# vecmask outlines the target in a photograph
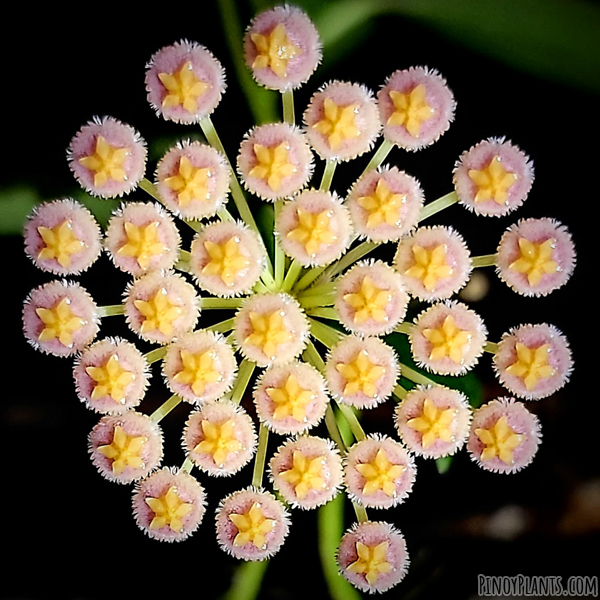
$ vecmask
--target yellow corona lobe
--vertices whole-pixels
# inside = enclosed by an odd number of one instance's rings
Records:
[[[472,333],[466,330],[462,330],[458,328],[452,315],[448,315],[445,319],[441,327],[437,328],[423,329],[423,336],[431,343],[433,347],[430,354],[430,360],[439,360],[447,357],[459,365],[463,360],[463,353],[468,346],[472,337]]]
[[[478,188],[475,198],[475,202],[480,202],[492,200],[498,204],[503,205],[507,202],[509,190],[518,179],[518,175],[505,169],[499,156],[494,156],[487,167],[480,170],[469,170],[468,175]]]
[[[388,304],[392,299],[391,291],[378,288],[369,276],[363,278],[359,292],[344,295],[343,299],[349,306],[355,309],[354,324],[361,324],[371,319],[379,323],[387,322],[388,318],[386,308]]]
[[[423,410],[420,416],[407,421],[407,426],[423,434],[421,442],[423,448],[426,449],[433,445],[438,438],[447,443],[453,441],[452,426],[457,411],[453,409],[438,409],[428,397],[424,402],[423,406]]]
[[[145,270],[149,268],[152,258],[159,255],[169,252],[170,250],[160,239],[158,234],[160,225],[160,222],[153,222],[145,226],[137,226],[130,222],[125,222],[124,227],[127,239],[126,243],[119,248],[118,254],[122,256],[135,258],[141,268]]]
[[[290,416],[300,423],[306,420],[306,406],[313,400],[314,396],[312,392],[301,387],[297,377],[294,375],[289,375],[284,386],[279,388],[267,388],[266,393],[272,399],[276,406],[273,416],[274,420],[280,420]]]
[[[259,347],[268,358],[272,360],[276,358],[278,349],[282,345],[292,340],[292,333],[287,330],[285,324],[282,311],[278,310],[268,315],[263,315],[253,312],[249,312],[249,318],[254,332],[246,338],[245,343]]]
[[[287,72],[288,64],[292,59],[301,54],[301,49],[296,46],[289,40],[284,24],[280,23],[274,28],[270,34],[265,35],[256,33],[251,35],[251,38],[254,43],[258,53],[253,63],[253,69],[257,69],[270,67],[277,76],[283,78],[287,77]]]
[[[176,374],[173,379],[174,382],[189,385],[196,396],[201,396],[205,391],[207,385],[220,381],[223,377],[215,367],[215,353],[210,350],[200,353],[195,354],[185,350],[181,350],[180,353],[183,369]]]
[[[426,89],[423,84],[419,84],[409,92],[404,93],[392,90],[388,93],[394,106],[394,111],[388,120],[387,124],[395,126],[400,125],[404,125],[409,133],[414,137],[418,137],[421,131],[422,124],[434,117],[436,111],[426,102]]]
[[[556,371],[549,363],[549,356],[551,349],[550,344],[544,344],[536,348],[531,348],[522,343],[516,342],[517,361],[511,365],[506,369],[507,373],[522,379],[528,391],[534,390],[540,380],[549,378],[555,375]]]
[[[388,542],[383,542],[375,546],[366,545],[361,542],[356,542],[356,548],[359,559],[348,566],[348,571],[359,574],[364,574],[369,585],[374,585],[381,574],[389,573],[393,568],[390,562],[388,562]]]
[[[210,85],[202,81],[197,78],[193,70],[192,63],[188,60],[179,70],[172,74],[164,73],[159,73],[158,77],[168,92],[162,102],[162,107],[174,107],[181,106],[187,111],[194,114],[198,108],[197,99],[206,92]]]
[[[234,540],[234,546],[242,546],[248,543],[252,543],[257,549],[264,549],[266,546],[266,535],[272,531],[275,527],[276,521],[271,519],[267,519],[258,503],[253,503],[252,507],[245,513],[241,514],[233,513],[228,516],[239,531]]]
[[[164,182],[167,186],[178,194],[178,203],[181,208],[185,208],[194,200],[208,200],[210,196],[208,183],[212,173],[209,168],[195,168],[186,156],[182,156],[179,163],[178,174],[171,177],[166,178]]]
[[[268,186],[275,192],[280,189],[283,179],[297,172],[297,168],[289,160],[289,145],[285,142],[281,142],[278,146],[271,148],[258,144],[254,144],[253,148],[258,164],[250,170],[249,175],[266,181]]]
[[[47,260],[56,259],[59,264],[65,268],[70,268],[72,255],[82,250],[87,246],[84,242],[78,239],[73,230],[71,221],[67,220],[60,224],[52,228],[40,226],[37,230],[46,246],[38,253],[38,260]]]
[[[235,423],[232,418],[219,425],[214,424],[207,420],[202,420],[201,425],[206,438],[194,448],[194,451],[212,455],[213,459],[218,466],[222,466],[230,453],[238,452],[242,449],[242,445],[235,436]]]
[[[103,136],[99,135],[96,141],[96,146],[94,154],[79,159],[79,163],[86,168],[94,172],[94,185],[98,187],[102,187],[110,180],[121,182],[127,180],[127,174],[124,167],[124,163],[130,154],[129,148],[120,148],[110,145]]]
[[[487,429],[481,428],[475,429],[475,433],[480,440],[485,446],[480,456],[481,460],[490,460],[497,457],[505,463],[509,464],[513,463],[513,451],[524,441],[525,436],[521,434],[516,434],[508,424],[506,417],[502,415],[491,428]]]
[[[184,503],[180,498],[175,486],[171,486],[165,494],[158,498],[149,497],[145,500],[155,515],[150,525],[150,530],[155,530],[167,526],[173,531],[178,533],[183,531],[183,519],[193,510],[193,504],[189,503]]]
[[[240,251],[241,239],[235,236],[221,244],[210,241],[205,241],[204,246],[211,260],[207,263],[202,272],[209,275],[218,275],[224,283],[229,286],[234,286],[242,270],[247,269],[250,264],[249,258]]]
[[[166,289],[162,288],[149,301],[139,300],[135,300],[134,305],[144,318],[141,327],[141,332],[144,333],[157,330],[164,335],[169,336],[173,334],[173,324],[183,313],[182,308],[171,302]]]
[[[41,308],[37,308],[35,312],[45,326],[37,338],[41,342],[47,342],[58,338],[60,343],[69,348],[73,346],[73,334],[88,323],[86,320],[79,317],[74,314],[71,308],[71,301],[67,298],[63,298],[53,309]]]
[[[136,378],[135,373],[127,370],[121,365],[119,358],[117,354],[112,354],[103,366],[99,367],[91,366],[85,369],[89,376],[94,380],[95,384],[91,398],[95,400],[109,395],[116,402],[121,403],[125,403],[126,393],[127,388]]]
[[[396,486],[395,481],[405,470],[404,466],[391,463],[388,458],[387,454],[384,449],[379,449],[374,459],[370,463],[357,464],[355,468],[366,480],[363,490],[364,495],[371,495],[380,490],[390,497],[393,497],[396,493]]]
[[[297,208],[299,223],[298,227],[294,229],[287,234],[288,238],[303,244],[307,254],[312,256],[316,255],[322,246],[333,243],[338,237],[331,230],[331,219],[333,215],[331,211],[323,211],[319,213],[311,213],[301,208]]]
[[[339,106],[334,101],[329,98],[325,98],[323,108],[324,112],[323,119],[314,124],[313,127],[318,132],[327,137],[329,147],[334,151],[338,150],[345,140],[359,137],[362,133],[355,123],[355,117],[358,111],[358,105]]]
[[[376,227],[383,223],[390,225],[396,225],[399,220],[399,215],[402,204],[406,202],[406,195],[391,192],[389,187],[383,178],[378,181],[374,194],[367,196],[363,196],[358,198],[357,202],[368,214],[366,226],[370,228]]]
[[[309,460],[299,451],[293,451],[293,465],[292,469],[281,473],[280,478],[294,486],[295,494],[299,500],[303,500],[311,490],[323,490],[326,486],[326,482],[323,476],[323,464],[324,460],[321,456]]]
[[[144,445],[149,439],[144,436],[129,436],[121,427],[117,425],[114,430],[111,444],[98,447],[98,452],[113,461],[111,467],[114,474],[117,475],[121,474],[126,467],[139,468],[144,468],[144,463],[141,455],[143,450]]]
[[[372,398],[376,397],[377,393],[377,383],[387,370],[384,367],[373,364],[370,359],[367,351],[361,350],[357,355],[354,361],[347,363],[340,363],[336,365],[336,369],[346,381],[344,391],[344,395],[353,395],[361,392]]]
[[[430,250],[424,248],[416,244],[412,248],[415,264],[404,273],[408,276],[421,280],[428,292],[433,292],[440,280],[450,277],[454,273],[454,269],[446,263],[446,246],[441,244]]]
[[[553,255],[556,244],[556,239],[549,239],[544,242],[537,244],[524,238],[519,238],[520,257],[515,261],[509,265],[509,269],[528,275],[527,276],[528,281],[531,286],[535,286],[539,284],[544,274],[551,274],[555,273],[559,270],[559,266],[553,259]]]

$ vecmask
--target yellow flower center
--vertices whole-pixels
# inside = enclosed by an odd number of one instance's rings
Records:
[[[173,324],[183,313],[183,309],[179,306],[175,304],[169,299],[167,289],[161,288],[154,297],[147,301],[141,300],[135,300],[134,305],[144,318],[141,327],[141,333],[146,333],[157,330],[164,335],[169,336],[173,334]]]
[[[73,345],[73,334],[88,323],[86,320],[79,317],[74,314],[71,308],[71,301],[67,298],[63,298],[53,309],[41,308],[37,308],[35,312],[45,326],[37,338],[41,342],[48,342],[57,338],[62,345],[71,348]]]
[[[399,220],[399,214],[401,206],[406,202],[406,194],[392,193],[389,187],[383,178],[378,181],[374,195],[358,197],[357,203],[368,213],[366,228],[373,228],[378,226],[383,223],[390,225],[396,225]]]
[[[391,463],[388,458],[387,454],[384,449],[379,449],[373,461],[356,465],[356,469],[366,480],[363,490],[364,495],[371,495],[380,490],[390,497],[394,497],[396,493],[396,479],[401,476],[406,469],[404,466]]]
[[[219,276],[224,283],[229,286],[234,286],[239,277],[241,272],[247,269],[250,264],[249,258],[240,251],[241,241],[239,237],[233,236],[228,241],[221,244],[209,241],[204,241],[204,246],[211,260],[207,263],[202,272],[206,274]]]
[[[348,571],[359,574],[364,574],[369,585],[374,585],[381,574],[388,573],[393,570],[393,566],[388,561],[388,542],[383,542],[375,546],[367,545],[357,541],[356,546],[358,560],[348,566]]]
[[[252,507],[245,513],[241,514],[233,513],[229,515],[229,518],[239,530],[234,540],[234,546],[242,546],[248,543],[252,543],[258,549],[266,549],[266,535],[272,531],[276,525],[276,521],[265,517],[259,503],[253,503]]]
[[[506,204],[508,197],[508,193],[510,189],[518,179],[518,175],[505,169],[499,156],[494,156],[487,167],[480,170],[469,170],[468,175],[478,188],[475,198],[475,202],[480,202],[492,200],[498,204],[502,205]]]
[[[145,270],[149,268],[152,258],[159,255],[169,252],[171,250],[160,239],[158,234],[160,225],[160,222],[153,222],[145,226],[137,226],[130,222],[125,222],[124,227],[127,239],[126,243],[122,245],[117,252],[119,256],[131,257],[136,259],[140,268]]]
[[[375,365],[370,359],[367,350],[361,350],[353,361],[349,363],[337,363],[336,369],[346,381],[344,391],[344,395],[353,395],[361,392],[372,398],[376,397],[377,393],[377,383],[387,370],[383,366]]]
[[[423,434],[421,442],[423,448],[426,449],[433,445],[438,438],[447,443],[453,441],[452,427],[457,411],[451,408],[445,409],[437,408],[431,399],[426,398],[423,405],[423,410],[420,416],[409,420],[406,424],[411,428]]]
[[[144,468],[144,463],[141,455],[144,445],[149,439],[144,436],[129,436],[118,424],[114,430],[111,444],[98,447],[98,452],[112,461],[112,472],[116,475],[120,475],[127,466],[134,468]]]
[[[192,63],[188,60],[179,70],[172,74],[164,73],[159,73],[158,77],[168,92],[162,102],[162,107],[176,107],[181,105],[185,110],[191,113],[195,113],[198,107],[197,100],[209,88],[209,84],[202,81],[197,78],[193,70]]]
[[[284,314],[281,310],[277,310],[269,314],[265,315],[253,312],[249,312],[249,318],[253,329],[253,333],[245,339],[245,343],[256,346],[271,360],[276,359],[278,348],[293,339],[292,333],[287,330],[284,320]]]
[[[354,104],[346,106],[339,106],[334,101],[329,98],[325,98],[324,103],[324,114],[323,119],[314,124],[313,127],[318,132],[327,137],[329,147],[334,151],[338,150],[345,140],[359,137],[362,133],[355,123],[355,117],[358,111],[358,105]]]
[[[165,494],[158,498],[150,497],[145,500],[155,515],[150,525],[150,530],[155,530],[167,526],[173,531],[178,533],[183,531],[183,519],[193,510],[193,504],[189,503],[184,503],[179,496],[175,486],[171,486]]]
[[[463,353],[468,347],[472,338],[472,332],[465,330],[459,330],[452,315],[448,315],[445,319],[441,327],[437,328],[423,329],[423,336],[431,343],[433,347],[430,354],[430,360],[439,360],[447,357],[459,365],[463,360]]]
[[[178,193],[178,203],[181,208],[185,208],[194,200],[208,200],[210,197],[208,186],[209,179],[212,175],[210,168],[195,168],[186,156],[182,156],[179,163],[178,174],[167,178],[163,181],[169,188]]]
[[[255,45],[258,53],[252,65],[253,69],[258,69],[270,67],[277,76],[283,78],[287,77],[287,70],[289,61],[301,54],[301,50],[288,39],[284,24],[280,23],[273,29],[271,33],[266,35],[255,33],[250,36]]]
[[[309,460],[299,451],[293,451],[293,465],[292,469],[281,473],[281,478],[287,482],[294,486],[295,493],[298,499],[302,500],[306,497],[310,490],[321,490],[325,488],[327,484],[323,476],[323,469],[324,459],[320,456]]]
[[[173,379],[174,382],[189,385],[196,396],[201,396],[205,391],[207,385],[221,380],[222,376],[215,367],[215,355],[214,351],[208,350],[204,352],[195,354],[185,350],[181,350],[180,353],[183,369],[176,374]]]
[[[487,429],[481,428],[475,429],[475,433],[485,446],[480,456],[481,460],[490,460],[497,457],[505,463],[510,465],[513,461],[513,451],[524,441],[525,436],[521,434],[516,434],[508,424],[506,417],[502,415],[491,428]]]
[[[69,268],[71,264],[71,257],[85,248],[86,244],[77,238],[73,230],[71,221],[67,220],[60,224],[52,228],[40,226],[37,230],[46,246],[38,253],[38,260],[47,260],[56,259],[59,264],[64,268]]]
[[[428,292],[433,292],[440,280],[450,277],[454,273],[454,269],[446,263],[446,246],[441,244],[430,250],[424,248],[416,244],[412,248],[415,264],[404,273],[408,276],[421,280],[424,286]]]
[[[386,123],[393,126],[404,125],[411,136],[418,137],[421,131],[422,124],[434,117],[436,111],[426,102],[426,88],[423,84],[419,84],[409,92],[404,93],[392,90],[388,93],[394,106],[394,111]]]
[[[128,386],[136,379],[136,374],[123,368],[117,354],[112,354],[104,365],[100,367],[90,366],[85,369],[89,376],[94,380],[95,384],[91,398],[95,400],[109,395],[116,402],[124,404]]]
[[[555,375],[556,371],[549,363],[549,357],[551,350],[550,344],[544,344],[536,348],[531,348],[517,341],[516,345],[517,361],[511,365],[506,369],[507,373],[522,379],[528,391],[534,390],[540,380],[549,378]]]
[[[387,305],[392,299],[392,293],[388,290],[378,288],[369,276],[364,276],[360,289],[357,293],[346,294],[343,298],[346,303],[356,311],[353,319],[355,324],[361,324],[371,319],[375,320],[378,323],[384,323],[389,319],[386,310]]]
[[[215,424],[207,420],[202,420],[201,424],[205,437],[194,449],[194,451],[212,455],[213,459],[218,466],[222,467],[229,454],[237,452],[242,449],[242,445],[235,436],[235,422],[232,418],[219,425]]]
[[[553,255],[556,244],[556,240],[551,238],[541,243],[537,244],[524,238],[519,238],[520,257],[515,261],[509,265],[509,269],[528,275],[527,276],[528,281],[531,286],[535,286],[539,284],[544,274],[549,274],[556,273],[559,269],[557,262],[553,260]]]
[[[280,189],[283,179],[297,172],[296,166],[290,162],[288,157],[290,148],[287,142],[282,142],[275,147],[271,148],[254,143],[253,148],[258,164],[250,170],[249,175],[266,181],[269,187],[275,192]]]
[[[277,388],[267,388],[266,392],[276,405],[273,417],[276,421],[291,416],[297,421],[302,422],[306,420],[306,407],[311,402],[314,397],[312,392],[301,387],[296,376],[292,374],[288,376],[287,380],[283,387]]]
[[[94,172],[94,185],[98,187],[102,187],[110,180],[121,182],[127,180],[127,174],[124,168],[124,164],[130,153],[129,148],[119,148],[110,145],[103,136],[99,135],[96,141],[96,146],[94,154],[79,159],[79,163],[86,168]]]
[[[297,211],[299,223],[298,227],[292,230],[287,234],[288,238],[303,244],[306,251],[310,256],[315,256],[321,248],[321,246],[333,243],[338,238],[331,230],[331,224],[332,212],[328,210],[323,211],[319,213],[312,213],[298,207]]]

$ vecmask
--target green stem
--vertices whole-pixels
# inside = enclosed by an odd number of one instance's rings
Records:
[[[373,156],[365,169],[364,173],[374,169],[378,168],[388,155],[393,148],[394,147],[394,143],[385,138],[384,138],[379,147]]]
[[[295,118],[294,103],[293,90],[289,90],[282,93],[283,115],[283,120],[291,125],[295,125]]]
[[[336,291],[337,283],[335,282],[330,282],[324,284],[318,285],[298,293],[298,298],[305,298],[311,296],[315,296],[328,295]]]
[[[498,350],[499,345],[496,343],[488,341],[486,341],[484,345],[484,351],[492,354],[496,354]]]
[[[313,365],[318,371],[323,372],[325,367],[325,364],[321,356],[312,342],[313,341],[309,341],[304,351],[303,356],[305,360]]]
[[[274,240],[275,262],[275,269],[274,274],[275,288],[280,290],[283,283],[285,268],[285,255],[277,238],[276,235]],[[274,207],[274,214],[275,222],[277,222],[280,213],[283,206],[283,200],[276,200]]]
[[[335,294],[327,294],[329,295],[316,296],[316,295],[299,298],[298,297],[298,301],[303,308],[306,309],[315,307],[330,306],[334,304],[335,300]]]
[[[243,562],[236,568],[232,578],[232,585],[224,596],[222,600],[254,600],[258,597],[266,569],[270,563],[269,559],[261,561],[249,561]]]
[[[117,316],[125,314],[125,309],[124,305],[110,305],[108,306],[98,307],[98,314],[100,318],[112,316]]]
[[[268,442],[269,430],[262,424],[259,429],[259,436],[258,445],[255,458],[252,482],[252,486],[256,488],[261,488],[262,486],[263,476]]]
[[[338,402],[338,407],[341,413],[347,421],[351,431],[357,441],[365,439],[366,435],[353,409],[349,406],[339,403]]]
[[[246,299],[241,297],[230,298],[208,297],[201,297],[200,300],[200,307],[203,309],[232,309],[239,308],[243,304]]]
[[[306,314],[313,317],[318,317],[330,320],[339,321],[339,317],[338,313],[336,309],[332,307],[323,307],[321,308],[317,307],[306,310]]]
[[[414,327],[414,324],[409,322],[401,322],[394,330],[394,332],[405,334],[410,334]]]
[[[253,291],[257,293],[266,293],[270,291],[261,281],[258,281],[254,286]]]
[[[234,327],[234,318],[231,318],[216,324],[209,326],[204,329],[220,333],[225,333],[232,330]]]
[[[294,259],[291,263],[289,268],[287,272],[281,289],[285,292],[289,292],[292,288],[296,282],[303,268],[303,267],[298,261]]]
[[[455,191],[453,191],[436,200],[425,205],[420,213],[419,222],[420,222],[434,215],[444,209],[458,202],[458,198]]]
[[[490,255],[485,255],[474,257],[471,260],[473,268],[495,266],[497,261],[497,254],[488,254]]]
[[[367,522],[369,520],[367,514],[365,507],[362,506],[355,502],[352,502],[358,522],[361,523]]]
[[[337,164],[337,160],[327,160],[325,166],[320,186],[320,191],[329,191],[330,189],[333,177]]]
[[[436,383],[421,373],[411,368],[404,364],[400,364],[400,374],[404,377],[418,384],[427,385],[436,385]]]
[[[223,207],[217,211],[217,215],[221,221],[232,221],[236,220],[234,218],[225,207]]]
[[[153,363],[163,359],[165,357],[167,350],[167,346],[163,346],[152,350],[145,354],[144,357],[149,365],[153,364]]]
[[[329,326],[314,319],[309,319],[310,323],[310,334],[328,348],[331,348],[340,342],[344,338],[344,334]]]
[[[189,474],[193,468],[194,464],[192,460],[189,455],[188,455],[182,464],[179,470],[181,472],[185,472]]]
[[[151,414],[150,419],[155,423],[159,423],[167,415],[177,406],[182,402],[182,398],[176,394],[173,394],[170,398]]]
[[[321,277],[322,280],[329,280],[346,269],[348,267],[373,250],[378,247],[379,244],[372,242],[362,242],[344,255],[343,257],[325,270]]]
[[[342,456],[346,454],[347,449],[340,432],[337,424],[335,415],[332,405],[328,404],[326,409],[325,418],[325,423],[330,437],[334,442],[338,448],[339,451]]]
[[[244,358],[239,366],[238,375],[231,392],[231,398],[232,402],[239,404],[241,401],[256,366],[254,363]]]
[[[296,292],[302,291],[306,288],[325,271],[326,267],[315,267],[308,270],[298,282],[294,288]]]
[[[407,390],[398,384],[394,388],[392,393],[394,396],[400,400],[404,400],[406,398],[407,394]]]

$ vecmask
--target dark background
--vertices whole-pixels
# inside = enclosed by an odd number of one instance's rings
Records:
[[[375,91],[393,70],[419,64],[438,69],[447,79],[458,103],[455,123],[436,145],[414,155],[395,149],[387,160],[419,178],[429,201],[450,191],[453,164],[463,150],[489,136],[505,136],[533,157],[537,177],[526,205],[506,218],[478,218],[456,205],[431,221],[451,224],[465,236],[473,255],[493,253],[502,232],[518,218],[550,216],[570,227],[578,252],[578,265],[569,285],[546,298],[523,298],[509,291],[488,268],[489,294],[471,306],[483,316],[492,340],[519,323],[552,322],[568,336],[576,363],[569,385],[552,397],[526,405],[540,418],[544,439],[534,463],[516,475],[492,475],[478,468],[463,450],[442,476],[433,463],[419,460],[417,483],[406,502],[392,511],[370,511],[371,518],[392,521],[405,535],[412,563],[408,577],[385,598],[475,598],[478,575],[597,575],[600,522],[600,482],[598,464],[598,388],[595,380],[598,337],[597,293],[598,105],[597,85],[574,85],[481,53],[418,19],[392,13],[372,19],[332,51],[333,56],[295,96],[299,115],[315,88],[333,78],[361,82]],[[52,278],[27,262],[18,235],[0,236],[4,274],[2,293],[4,343],[0,411],[2,460],[1,515],[2,567],[0,598],[120,599],[134,597],[217,598],[230,587],[237,563],[217,549],[211,517],[220,497],[251,482],[251,466],[226,482],[195,473],[207,490],[209,504],[204,523],[193,537],[180,545],[153,542],[137,529],[130,510],[130,487],[108,483],[98,475],[87,456],[87,434],[99,418],[76,399],[69,360],[39,355],[25,343],[20,332],[20,305],[30,289]],[[231,157],[253,119],[236,79],[216,6],[207,1],[187,14],[174,13],[175,6],[143,13],[115,5],[93,14],[61,12],[57,7],[7,23],[3,46],[2,220],[13,223],[16,203],[65,197],[79,193],[65,161],[65,148],[79,127],[95,115],[112,115],[135,127],[150,144],[149,176],[166,147],[178,139],[199,134],[198,130],[158,120],[145,100],[144,64],[158,48],[184,38],[204,43],[220,59],[228,73],[228,89],[213,119]],[[290,538],[269,566],[259,598],[329,597],[318,559],[315,514],[294,511]],[[118,303],[126,279],[103,257],[81,280],[100,305]],[[180,407],[164,421],[167,464],[180,465],[184,458],[178,439],[190,407]],[[365,430],[391,433],[392,401],[364,416]],[[494,382],[489,354],[476,369],[485,401],[506,393]],[[341,194],[366,165],[367,157],[339,168],[332,186]],[[141,409],[148,414],[169,395],[155,368],[152,388]],[[115,318],[103,321],[101,335],[130,335]],[[245,2],[237,2],[243,24],[254,14]]]

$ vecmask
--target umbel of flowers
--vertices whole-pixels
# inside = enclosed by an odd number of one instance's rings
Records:
[[[496,343],[489,340],[483,318],[453,297],[467,284],[474,268],[494,266],[499,277],[519,295],[543,296],[566,283],[574,266],[574,248],[566,228],[551,218],[525,219],[509,226],[491,255],[472,257],[462,236],[454,228],[421,223],[455,202],[480,216],[506,216],[523,204],[533,183],[532,161],[510,141],[494,138],[479,142],[457,159],[450,194],[426,203],[418,180],[384,161],[393,146],[416,152],[432,144],[449,128],[456,101],[442,76],[429,68],[417,67],[392,72],[376,95],[359,83],[332,81],[315,92],[299,123],[295,120],[293,90],[305,83],[321,61],[321,47],[316,29],[303,11],[281,6],[256,16],[243,40],[246,63],[259,84],[282,93],[283,121],[251,128],[241,142],[236,157],[227,157],[210,118],[225,90],[225,73],[216,58],[200,44],[182,41],[158,51],[146,65],[147,100],[159,116],[179,123],[199,123],[207,143],[183,140],[164,154],[149,179],[145,141],[133,128],[111,117],[95,118],[76,133],[67,152],[72,174],[89,193],[106,199],[130,194],[102,232],[89,210],[70,198],[39,204],[25,225],[25,251],[37,267],[60,277],[31,291],[23,307],[25,338],[40,352],[74,359],[73,375],[78,398],[101,417],[89,435],[90,458],[102,476],[117,483],[135,484],[132,503],[136,524],[154,539],[173,542],[189,537],[205,517],[208,478],[231,476],[253,461],[252,480],[219,502],[213,526],[222,549],[242,560],[263,560],[275,554],[286,538],[295,511],[316,509],[344,492],[355,506],[357,521],[341,539],[337,559],[341,574],[362,591],[383,591],[400,582],[408,568],[407,543],[394,525],[367,517],[367,509],[391,509],[410,494],[420,461],[450,456],[464,447],[479,468],[512,474],[531,463],[541,439],[540,425],[526,403],[547,397],[566,384],[572,365],[568,343],[560,331],[548,323],[517,324]],[[474,367],[485,353],[491,354],[493,369],[507,394],[473,410],[462,392],[434,383],[427,374],[461,375]],[[118,305],[99,307],[74,277],[91,267],[102,251],[131,278]],[[163,466],[162,419],[182,400],[193,407],[181,436],[187,458],[181,467]],[[369,165],[343,197],[330,190],[336,165],[370,152],[378,142]],[[356,411],[371,409],[395,401],[395,438],[363,430]],[[159,361],[171,397],[152,415],[139,411],[151,378],[149,364]],[[145,354],[124,337],[98,337],[104,317],[122,314],[131,333],[157,347]],[[273,204],[274,252],[270,256],[250,209],[261,201]],[[407,335],[416,369],[403,364],[386,336]],[[363,258],[382,243],[389,245],[391,262]],[[404,320],[410,298],[423,303],[414,323]],[[180,227],[191,227],[196,234],[189,248],[182,248]],[[355,443],[344,445],[338,425],[347,420]],[[250,395],[259,421],[255,423],[240,402]],[[204,318],[213,308],[232,312],[225,321]],[[270,459],[266,454],[269,432],[280,446]],[[320,438],[312,433],[323,421],[329,436]],[[321,161],[322,178],[314,182],[315,163]],[[413,385],[400,386],[400,375]]]

